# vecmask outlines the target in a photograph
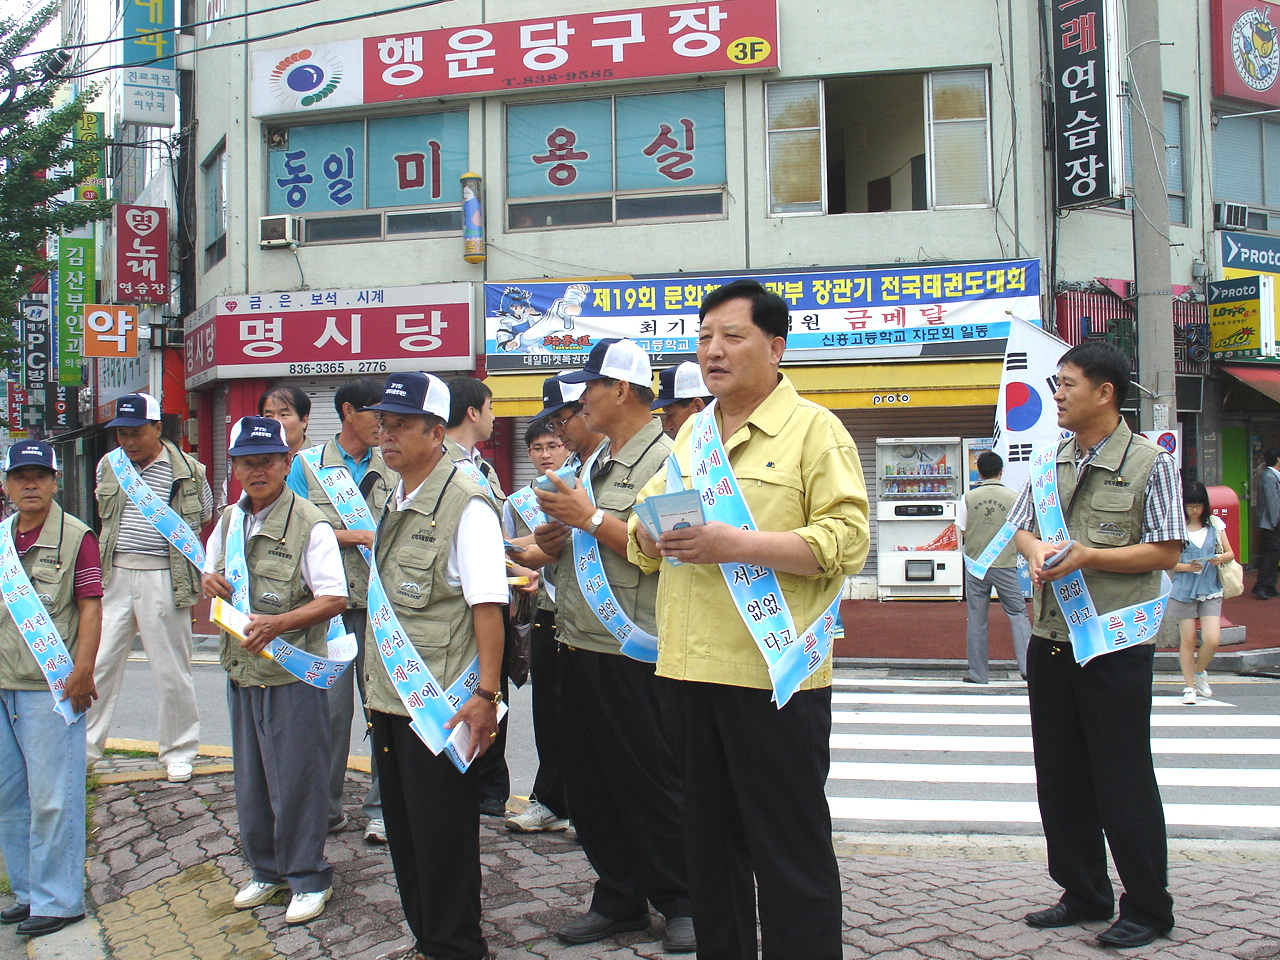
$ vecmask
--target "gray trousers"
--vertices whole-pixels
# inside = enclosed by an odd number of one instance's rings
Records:
[[[328,823],[331,828],[340,822],[343,816],[342,800],[350,748],[351,727],[355,708],[355,692],[357,684],[362,705],[365,697],[363,666],[367,610],[351,608],[342,613],[346,629],[356,637],[358,646],[355,660],[343,673],[328,693],[330,744],[328,799]],[[362,805],[362,813],[370,820],[383,818],[380,786],[375,756],[370,752],[371,785]]]
[[[328,728],[326,692],[299,681],[271,687],[239,686],[229,679],[228,695],[234,767],[235,792],[242,853],[253,869],[253,879],[263,883],[287,882],[293,894],[320,892],[331,886],[332,868],[324,859],[327,801],[325,776],[329,744],[314,732]]]
[[[965,565],[965,590],[968,616],[966,644],[969,676],[978,683],[986,683],[989,677],[988,658],[988,621],[990,590],[995,589],[1001,605],[1010,622],[1015,655],[1020,672],[1025,676],[1027,669],[1027,650],[1031,629],[1025,601],[1015,568],[990,568],[985,578],[976,578]]]

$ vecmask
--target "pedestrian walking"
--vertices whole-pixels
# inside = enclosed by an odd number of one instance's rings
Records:
[[[1207,669],[1220,643],[1223,590],[1219,569],[1234,559],[1234,552],[1222,535],[1223,523],[1212,515],[1206,486],[1198,481],[1186,481],[1183,490],[1183,503],[1187,528],[1187,541],[1176,566],[1170,598],[1169,613],[1178,620],[1180,637],[1179,661],[1184,680],[1183,704],[1195,705],[1198,697],[1211,697]],[[1197,618],[1200,643],[1197,650]]]
[[[1250,594],[1258,599],[1266,600],[1278,595],[1277,586],[1278,565],[1280,561],[1280,449],[1269,447],[1263,453],[1264,465],[1259,476],[1257,510],[1259,528],[1258,563],[1255,585]]]

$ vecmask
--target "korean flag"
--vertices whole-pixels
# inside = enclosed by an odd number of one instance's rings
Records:
[[[1064,435],[1057,423],[1056,406],[1052,398],[1057,388],[1058,360],[1070,345],[1042,329],[1038,322],[1029,322],[1015,318],[1011,321],[997,406],[994,449],[1004,460],[1003,484],[1019,491],[1027,481],[1033,453]]]

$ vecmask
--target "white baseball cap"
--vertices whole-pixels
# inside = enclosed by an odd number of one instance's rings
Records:
[[[584,368],[561,375],[560,380],[565,383],[586,383],[593,380],[608,378],[651,388],[653,377],[648,354],[630,339],[607,338],[599,341],[593,347]]]
[[[651,405],[651,410],[658,410],[680,400],[709,397],[710,393],[703,380],[700,368],[697,362],[687,361],[659,372],[659,393]]]

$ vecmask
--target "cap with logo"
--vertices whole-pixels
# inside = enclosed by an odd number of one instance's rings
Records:
[[[624,381],[652,388],[652,370],[647,353],[630,339],[607,338],[599,341],[592,349],[585,365],[582,369],[563,374],[561,379],[566,383],[582,383],[605,378]]]
[[[143,393],[133,393],[118,398],[115,407],[115,417],[106,424],[106,428],[143,426],[149,423],[161,421],[160,405],[156,397]]]
[[[433,415],[447,422],[450,412],[450,393],[448,387],[438,378],[430,374],[415,372],[388,375],[381,402],[363,408],[364,410],[413,415]]]
[[[290,452],[285,438],[283,424],[279,421],[270,418],[254,416],[242,417],[234,426],[231,433],[228,454],[233,457]]]
[[[543,384],[542,393],[543,407],[536,416],[541,417],[547,416],[572,403],[578,402],[585,391],[585,384],[564,382],[565,373],[545,379]]]
[[[38,441],[20,441],[11,445],[6,452],[0,468],[5,473],[26,466],[36,466],[45,468],[56,473],[59,469],[55,452],[49,444]]]
[[[659,389],[657,397],[651,404],[651,410],[658,410],[677,401],[710,396],[702,377],[700,367],[696,362],[687,361],[659,372]]]

